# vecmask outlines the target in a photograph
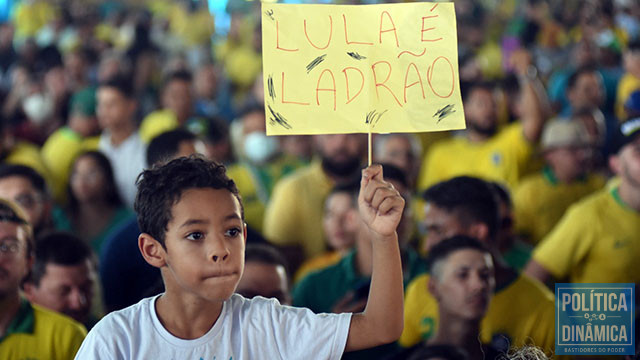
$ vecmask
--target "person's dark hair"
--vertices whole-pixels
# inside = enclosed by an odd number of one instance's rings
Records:
[[[241,108],[238,113],[238,119],[242,119],[243,118],[247,115],[256,112],[263,113],[263,115],[265,111],[264,109],[264,105],[256,101],[247,101]]]
[[[586,65],[577,69],[572,73],[568,79],[566,88],[568,92],[569,91],[572,90],[575,86],[578,80],[581,75],[586,74],[594,73],[600,76],[599,72],[598,72],[596,67],[591,65]]]
[[[249,262],[257,262],[266,264],[270,265],[283,266],[287,273],[289,270],[287,261],[278,249],[271,245],[263,244],[247,244],[245,251],[245,264]]]
[[[384,163],[380,165],[383,167],[383,176],[385,181],[391,180],[396,181],[406,187],[409,187],[407,176],[403,170],[396,166],[388,163]]]
[[[346,193],[352,196],[352,198],[357,199],[360,187],[360,179],[353,179],[349,181],[342,181],[335,184],[328,194],[327,198],[332,195],[338,193]]]
[[[36,171],[32,168],[24,165],[6,164],[0,164],[0,180],[8,177],[17,176],[27,179],[36,190],[46,196],[48,195],[48,191],[46,182],[42,176]]]
[[[429,272],[432,273],[437,262],[446,258],[454,252],[465,249],[471,249],[490,254],[490,253],[486,246],[478,240],[472,237],[460,235],[457,235],[440,242],[433,246],[429,251],[425,260],[428,267]]]
[[[180,69],[171,72],[167,74],[163,80],[162,87],[161,87],[164,91],[168,85],[174,81],[180,81],[184,82],[191,83],[193,78],[192,74],[188,70]]]
[[[113,168],[108,158],[102,153],[98,151],[87,151],[78,155],[75,159],[73,163],[71,176],[74,176],[73,171],[76,165],[81,158],[87,157],[92,159],[100,169],[104,177],[105,182],[103,190],[103,193],[108,205],[116,208],[122,206],[123,202],[118,190],[113,171]],[[79,205],[78,200],[73,191],[70,183],[68,186],[68,199],[71,212],[77,211]]]
[[[640,38],[636,38],[628,43],[627,46],[627,51],[630,52],[640,52]]]
[[[177,203],[184,192],[189,189],[200,188],[225,189],[232,193],[240,203],[242,220],[244,217],[244,211],[240,195],[233,180],[228,177],[224,166],[196,155],[175,159],[165,164],[145,170],[139,175],[136,184],[138,189],[134,205],[140,230],[156,239],[164,246],[165,236],[168,224],[172,218],[172,206]]]
[[[104,81],[99,84],[99,88],[113,88],[121,94],[128,99],[134,99],[135,93],[132,81],[126,77],[122,75],[116,75]]]
[[[431,203],[444,210],[453,213],[459,220],[462,224],[469,224],[473,222],[480,222],[486,224],[488,228],[490,238],[494,239],[497,233],[499,222],[499,206],[494,192],[486,181],[478,178],[466,176],[461,176],[435,184],[426,190],[423,194],[423,198],[426,202]]]
[[[483,81],[466,81],[461,83],[461,95],[463,102],[468,101],[469,97],[474,90],[479,89],[485,90],[492,93],[495,87],[494,83]]]
[[[176,129],[165,132],[153,138],[149,144],[147,149],[146,156],[147,165],[152,166],[161,162],[165,162],[171,160],[178,153],[180,144],[185,141],[196,141],[196,135],[187,130],[183,129]]]
[[[52,264],[66,266],[72,266],[81,264],[87,260],[93,260],[93,254],[89,246],[82,240],[76,236],[70,233],[57,231],[45,234],[37,238],[35,242],[35,259],[29,276],[26,281],[38,287],[44,274],[45,276],[47,264]]]
[[[226,121],[222,119],[217,117],[209,118],[208,125],[208,130],[206,134],[206,140],[214,144],[229,138],[229,127]]]
[[[501,183],[494,181],[489,181],[488,183],[491,188],[494,192],[494,193],[501,204],[506,204],[510,208],[512,208],[513,204],[511,196],[509,191],[505,185]]]

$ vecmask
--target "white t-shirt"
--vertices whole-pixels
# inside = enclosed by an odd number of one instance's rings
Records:
[[[133,133],[125,140],[116,147],[111,142],[111,137],[108,131],[104,130],[99,139],[99,150],[109,159],[113,169],[115,181],[121,197],[123,201],[128,207],[133,208],[134,203],[137,190],[135,182],[139,174],[143,171],[146,166],[146,151],[147,147],[141,139],[137,131]]]
[[[258,297],[249,300],[235,293],[231,298],[224,302],[219,318],[209,331],[200,338],[189,340],[180,339],[170,334],[160,322],[155,310],[155,301],[160,295],[142,300],[138,303],[122,310],[111,313],[98,322],[88,334],[76,356],[76,360],[106,359],[113,360],[137,359],[154,360],[168,359],[201,360],[281,359],[285,360],[308,359],[340,359],[345,349],[351,317],[351,313],[335,314],[315,314],[307,309],[280,305],[277,300]]]

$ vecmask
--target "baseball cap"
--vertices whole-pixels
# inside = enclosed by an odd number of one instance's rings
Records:
[[[613,145],[612,149],[614,154],[619,152],[622,148],[635,140],[640,134],[640,117],[636,117],[623,122],[619,126],[614,138]]]
[[[540,147],[544,151],[559,147],[570,146],[580,146],[591,145],[590,137],[583,125],[579,122],[560,118],[554,118],[545,125],[542,135]]]

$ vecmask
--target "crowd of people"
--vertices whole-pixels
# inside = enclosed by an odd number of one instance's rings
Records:
[[[640,92],[640,2],[629,0],[562,1],[558,0],[455,1],[460,81],[466,130],[431,133],[373,134],[373,167],[366,168],[367,134],[266,136],[261,46],[260,1],[227,0],[228,29],[217,23],[207,1],[104,2],[23,0],[14,2],[8,19],[0,24],[0,358],[72,359],[80,348],[79,358],[98,358],[117,341],[149,351],[145,357],[160,356],[164,340],[179,350],[192,345],[189,355],[250,358],[274,352],[282,358],[301,358],[294,345],[298,340],[309,358],[373,359],[455,359],[542,358],[555,354],[555,283],[640,283]],[[236,285],[225,283],[210,294],[199,265],[208,249],[180,242],[176,222],[185,220],[185,240],[204,245],[205,228],[224,224],[224,240],[246,238],[246,251],[235,243],[209,261],[225,265]],[[215,350],[197,347],[216,339],[215,328],[238,340]],[[222,301],[179,306],[187,294]],[[383,3],[379,1],[338,1],[334,4]],[[257,295],[278,300],[246,302]],[[188,219],[197,212],[218,217]],[[404,293],[404,306],[397,306],[397,292]]]

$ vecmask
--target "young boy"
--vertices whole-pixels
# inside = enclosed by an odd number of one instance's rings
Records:
[[[246,234],[242,205],[234,182],[226,176],[224,166],[195,157],[176,159],[163,166],[144,171],[139,178],[136,206],[140,228],[139,247],[146,261],[161,269],[166,293],[146,299],[128,308],[109,314],[93,328],[78,353],[76,359],[252,359],[339,359],[344,351],[357,350],[395,341],[402,331],[403,291],[401,266],[396,229],[401,218],[404,201],[397,191],[383,179],[382,168],[376,164],[363,171],[359,201],[360,213],[369,230],[373,246],[373,276],[368,304],[364,312],[357,314],[313,314],[310,310],[282,306],[275,300],[258,297],[248,300],[234,293],[243,271]]]

